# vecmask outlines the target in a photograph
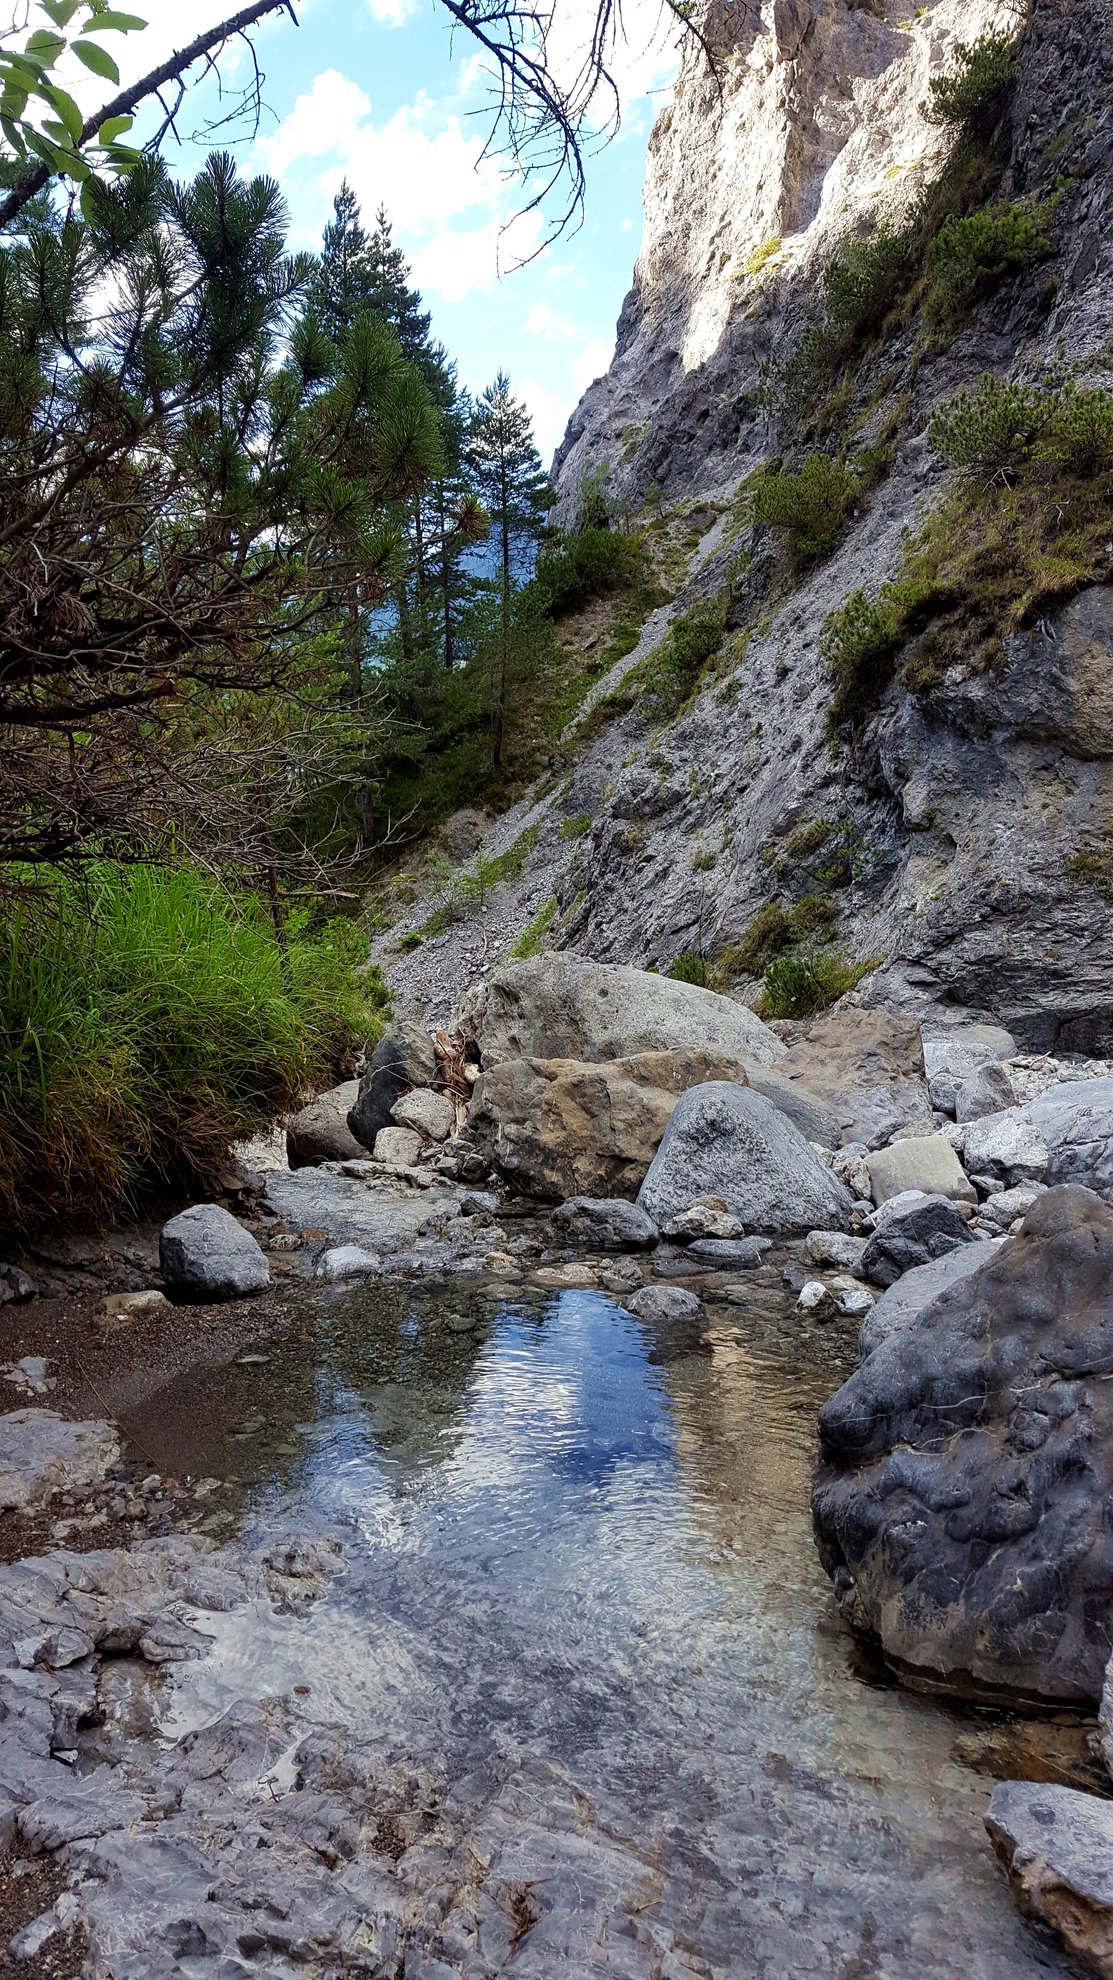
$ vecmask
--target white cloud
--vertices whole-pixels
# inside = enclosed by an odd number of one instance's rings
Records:
[[[375,23],[388,28],[397,28],[405,25],[417,10],[417,0],[365,0],[370,13]]]
[[[492,290],[502,276],[512,272],[535,253],[543,240],[544,224],[539,213],[519,214],[506,222],[499,214],[482,226],[465,230],[439,229],[429,239],[411,250],[409,255],[417,287],[436,294],[449,303],[463,303],[471,294]]]
[[[527,335],[538,336],[547,340],[574,339],[579,333],[575,324],[555,311],[544,300],[533,303],[524,326]]]

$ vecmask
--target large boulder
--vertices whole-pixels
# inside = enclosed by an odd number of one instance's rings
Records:
[[[914,1018],[882,1009],[856,1009],[848,1007],[813,1020],[777,1069],[778,1077],[794,1083],[811,1104],[821,1104],[838,1126],[832,1145],[854,1141],[876,1149],[898,1134],[931,1133],[934,1124],[925,1075],[924,1057],[919,1028]],[[791,1110],[772,1090],[768,1095],[791,1114]],[[809,1139],[826,1141],[826,1137],[803,1128]]]
[[[694,1088],[678,1102],[637,1200],[659,1228],[665,1226],[700,1197],[718,1195],[749,1231],[773,1235],[804,1234],[815,1228],[847,1229],[852,1203],[845,1189],[786,1116],[761,1095],[737,1084],[718,1081]]]
[[[393,1106],[411,1089],[428,1087],[437,1077],[437,1063],[432,1040],[422,1024],[413,1018],[400,1015],[395,1017],[376,1047],[367,1070],[360,1081],[358,1095],[348,1114],[347,1125],[363,1149],[373,1150],[378,1132],[391,1125]]]
[[[287,1160],[291,1169],[317,1165],[326,1161],[357,1159],[367,1152],[348,1127],[347,1117],[359,1096],[359,1081],[353,1080],[341,1084],[323,1093],[288,1119],[286,1133]]]
[[[1009,1032],[994,1025],[971,1022],[958,1024],[946,1030],[924,1034],[923,1054],[932,1105],[941,1111],[954,1114],[958,1091],[985,1066],[1000,1066],[1002,1061],[1016,1055],[1016,1042]]]
[[[1013,1107],[972,1122],[965,1131],[964,1158],[968,1173],[1010,1186],[1041,1181],[1049,1185],[1078,1182],[1113,1202],[1113,1076],[1059,1083],[1023,1106]]]
[[[944,1195],[957,1200],[975,1201],[975,1192],[954,1150],[942,1134],[903,1138],[868,1156],[866,1161],[874,1204],[880,1206],[893,1197],[914,1191],[929,1195]]]
[[[976,1240],[953,1249],[934,1261],[911,1268],[885,1291],[864,1319],[859,1333],[859,1352],[863,1358],[905,1329],[945,1291],[960,1281],[973,1275],[996,1254],[1004,1240]]]
[[[191,1206],[165,1223],[160,1234],[160,1261],[164,1279],[170,1288],[195,1299],[212,1300],[243,1296],[260,1291],[271,1282],[268,1261],[254,1237],[240,1225],[227,1209],[213,1203]]]
[[[453,1018],[453,1027],[476,1042],[484,1069],[516,1058],[562,1059],[593,1063],[626,1059],[647,1053],[698,1050],[749,1068],[770,1068],[786,1056],[783,1043],[744,1005],[696,986],[634,968],[597,963],[565,952],[502,965],[467,992]]]
[[[1050,1156],[1048,1147],[1028,1108],[1016,1108],[977,1119],[967,1126],[963,1144],[963,1158],[969,1173],[981,1179],[984,1185],[994,1184],[1009,1188],[1042,1180],[1047,1173]]]
[[[937,1260],[957,1248],[974,1241],[969,1226],[950,1197],[935,1195],[921,1197],[900,1213],[885,1217],[866,1244],[859,1266],[860,1275],[872,1284],[884,1288],[890,1287],[906,1272]]]
[[[567,1199],[553,1212],[553,1223],[562,1237],[595,1249],[639,1250],[652,1249],[659,1241],[658,1229],[636,1204],[621,1198],[592,1198],[581,1196]]]
[[[1006,1781],[995,1786],[985,1818],[986,1827],[1022,1913],[1057,1933],[1070,1953],[1106,1980],[1113,1980],[1113,1802],[1066,1786],[1024,1781]]]
[[[745,1080],[745,1070],[735,1062],[697,1048],[647,1053],[591,1065],[576,1060],[520,1058],[495,1063],[476,1083],[469,1112],[469,1136],[480,1155],[524,1193],[551,1200],[573,1197],[634,1196],[652,1161],[677,1100],[687,1089],[707,1080]]]
[[[851,1623],[878,1636],[888,1655],[922,1680],[960,1692],[1090,1706],[1100,1697],[1108,1654],[1113,1568],[1106,1518],[1113,1475],[1113,1212],[1091,1191],[1068,1185],[1041,1196],[1021,1228],[981,1269],[944,1293],[868,1357],[820,1413],[822,1455],[812,1506],[820,1554]]]

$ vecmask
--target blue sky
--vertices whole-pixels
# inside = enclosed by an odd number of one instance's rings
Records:
[[[545,238],[545,215],[520,216],[524,195],[495,159],[479,160],[490,119],[485,110],[487,85],[477,47],[433,0],[306,0],[297,28],[283,15],[255,32],[268,109],[257,138],[237,144],[245,169],[267,169],[280,181],[290,204],[293,244],[317,248],[338,185],[346,174],[370,220],[380,202],[386,206],[442,341],[457,361],[463,383],[480,390],[502,365],[533,412],[539,447],[547,460],[585,386],[608,366],[617,316],[640,244],[642,179],[648,133],[675,66],[675,35],[652,34],[653,9],[642,9],[642,39],[619,53],[616,72],[623,89],[623,121],[618,137],[589,160],[586,214],[579,232],[560,238],[526,266],[519,266]],[[151,24],[145,34],[112,39],[125,76],[141,72],[234,8],[236,0],[134,0]],[[210,86],[190,97],[178,122],[184,145],[167,153],[176,170],[194,169],[203,155],[188,139],[212,105]],[[558,0],[560,58],[572,62],[581,47],[590,0]],[[224,65],[230,86],[247,77],[246,55]],[[88,106],[91,84],[86,76],[79,94]]]

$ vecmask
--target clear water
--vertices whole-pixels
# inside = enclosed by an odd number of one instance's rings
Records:
[[[840,1377],[829,1331],[802,1339],[780,1293],[755,1281],[752,1306],[716,1308],[694,1329],[643,1326],[604,1295],[580,1292],[526,1301],[470,1290],[393,1288],[333,1295],[304,1312],[261,1362],[181,1376],[128,1426],[160,1468],[224,1477],[237,1530],[289,1524],[336,1532],[347,1570],[301,1621],[257,1609],[222,1620],[214,1655],[178,1676],[164,1725],[173,1734],[211,1720],[235,1698],[303,1686],[316,1714],[380,1742],[384,1755],[440,1767],[480,1855],[496,1851],[537,1894],[538,1923],[512,1950],[514,1973],[762,1976],[764,1980],[1013,1980],[1074,1969],[1017,1918],[980,1820],[991,1783],[952,1757],[958,1721],[944,1709],[869,1678],[839,1621],[813,1549],[808,1510],[816,1408]]]

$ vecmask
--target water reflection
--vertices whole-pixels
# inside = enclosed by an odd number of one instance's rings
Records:
[[[545,1787],[499,1811],[525,1869],[554,1858],[553,1824],[589,1837],[603,1904],[616,1879],[633,1880],[670,1946],[689,1947],[696,1965],[612,1965],[598,1971],[832,1976],[832,1980],[999,1980],[1071,1970],[1018,1922],[981,1835],[986,1783],[951,1760],[954,1725],[938,1707],[858,1683],[811,1546],[808,1503],[816,1408],[832,1384],[823,1353],[806,1357],[786,1338],[784,1299],[756,1280],[752,1307],[715,1312],[708,1327],[655,1331],[593,1292],[511,1301],[472,1289],[400,1288],[332,1295],[307,1308],[263,1365],[178,1378],[133,1425],[160,1464],[237,1478],[243,1523],[321,1524],[343,1537],[349,1571],[307,1618],[297,1623],[262,1610],[222,1619],[215,1656],[182,1672],[168,1730],[200,1724],[243,1693],[307,1686],[316,1712],[381,1740],[384,1753],[435,1756],[475,1799],[475,1823],[494,1818],[471,1782],[523,1756],[571,1781],[569,1815]],[[515,1970],[546,1973],[540,1939]]]

